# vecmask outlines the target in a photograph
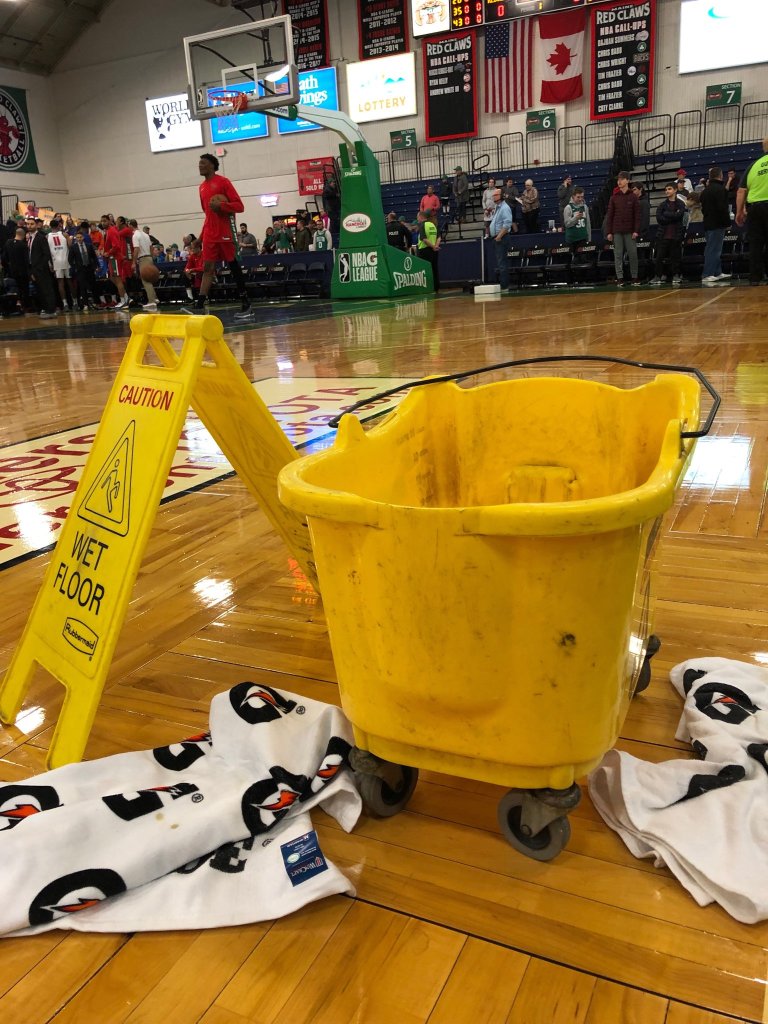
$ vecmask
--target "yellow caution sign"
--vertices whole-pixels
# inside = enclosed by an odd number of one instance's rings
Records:
[[[48,754],[48,766],[53,768],[82,758],[137,575],[190,404],[192,405],[313,582],[316,578],[308,530],[303,516],[286,510],[278,503],[276,478],[280,468],[298,456],[224,342],[222,323],[215,317],[144,315],[132,319],[132,334],[80,481],[22,638],[0,687],[0,720],[10,724],[16,718],[38,665],[65,686],[66,694]]]

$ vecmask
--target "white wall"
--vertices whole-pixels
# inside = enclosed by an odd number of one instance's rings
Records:
[[[20,186],[29,185],[39,202],[69,187],[71,209],[78,215],[98,215],[106,210],[138,218],[166,242],[179,241],[185,232],[200,229],[196,149],[154,155],[149,150],[143,100],[186,90],[186,78],[181,37],[244,22],[242,16],[200,0],[133,0],[110,5],[99,22],[87,31],[48,80],[0,70],[0,80],[28,88],[37,155],[45,177],[27,176]],[[246,203],[245,220],[260,235],[275,211],[262,210],[257,199],[263,193],[280,193],[279,212],[290,212],[304,202],[297,193],[295,160],[338,153],[338,137],[327,130],[279,138],[274,127],[269,139],[228,144],[222,170],[235,181]],[[743,103],[768,97],[768,78],[764,65],[681,76],[677,74],[680,0],[658,0],[657,67],[654,113],[671,113],[703,106],[705,85],[734,79],[743,81]],[[337,66],[343,107],[346,99],[346,59],[358,60],[357,0],[328,0],[332,62]],[[419,142],[424,142],[424,117],[420,115],[362,126],[372,149],[389,149],[389,131],[401,127],[416,127]],[[480,136],[524,130],[525,114],[484,115],[480,90]],[[558,126],[584,124],[589,119],[589,96],[558,110]],[[418,96],[422,96],[421,40],[415,41]],[[478,41],[478,76],[482,84],[483,40]],[[209,127],[203,125],[204,149],[211,149]],[[589,66],[590,44],[587,38],[585,68]],[[55,135],[59,125],[61,148]]]
[[[69,209],[69,197],[58,129],[51,97],[51,80],[44,77],[7,69],[0,68],[0,85],[26,90],[27,105],[39,174],[22,174],[10,171],[0,171],[0,189],[4,194],[17,193],[20,199],[34,199],[39,205],[48,206],[64,211]]]

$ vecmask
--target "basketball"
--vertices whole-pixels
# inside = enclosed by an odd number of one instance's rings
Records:
[[[209,202],[209,208],[215,213],[219,212],[219,208],[220,204],[228,201],[226,196],[222,194],[218,194],[213,196]]]
[[[157,266],[152,261],[151,263],[145,260],[140,263],[140,275],[142,280],[153,285],[158,283],[160,279],[160,272]]]

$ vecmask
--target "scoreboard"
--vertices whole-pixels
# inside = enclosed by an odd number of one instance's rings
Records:
[[[613,0],[463,0],[450,0],[450,30],[457,30],[537,15],[556,12],[608,3]],[[422,0],[412,0],[413,7],[420,4]],[[434,31],[441,31],[436,24]]]

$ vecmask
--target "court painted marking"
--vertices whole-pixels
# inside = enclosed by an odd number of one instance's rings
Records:
[[[0,448],[0,570],[51,548],[67,514],[95,436],[97,424],[89,424]],[[325,447],[331,444],[336,432],[328,429],[328,421],[353,403],[404,382],[408,378],[266,378],[253,385],[296,448]],[[209,485],[234,471],[201,421],[190,410],[171,468],[164,492],[163,502]],[[399,395],[372,403],[359,413],[363,419],[396,405]]]

